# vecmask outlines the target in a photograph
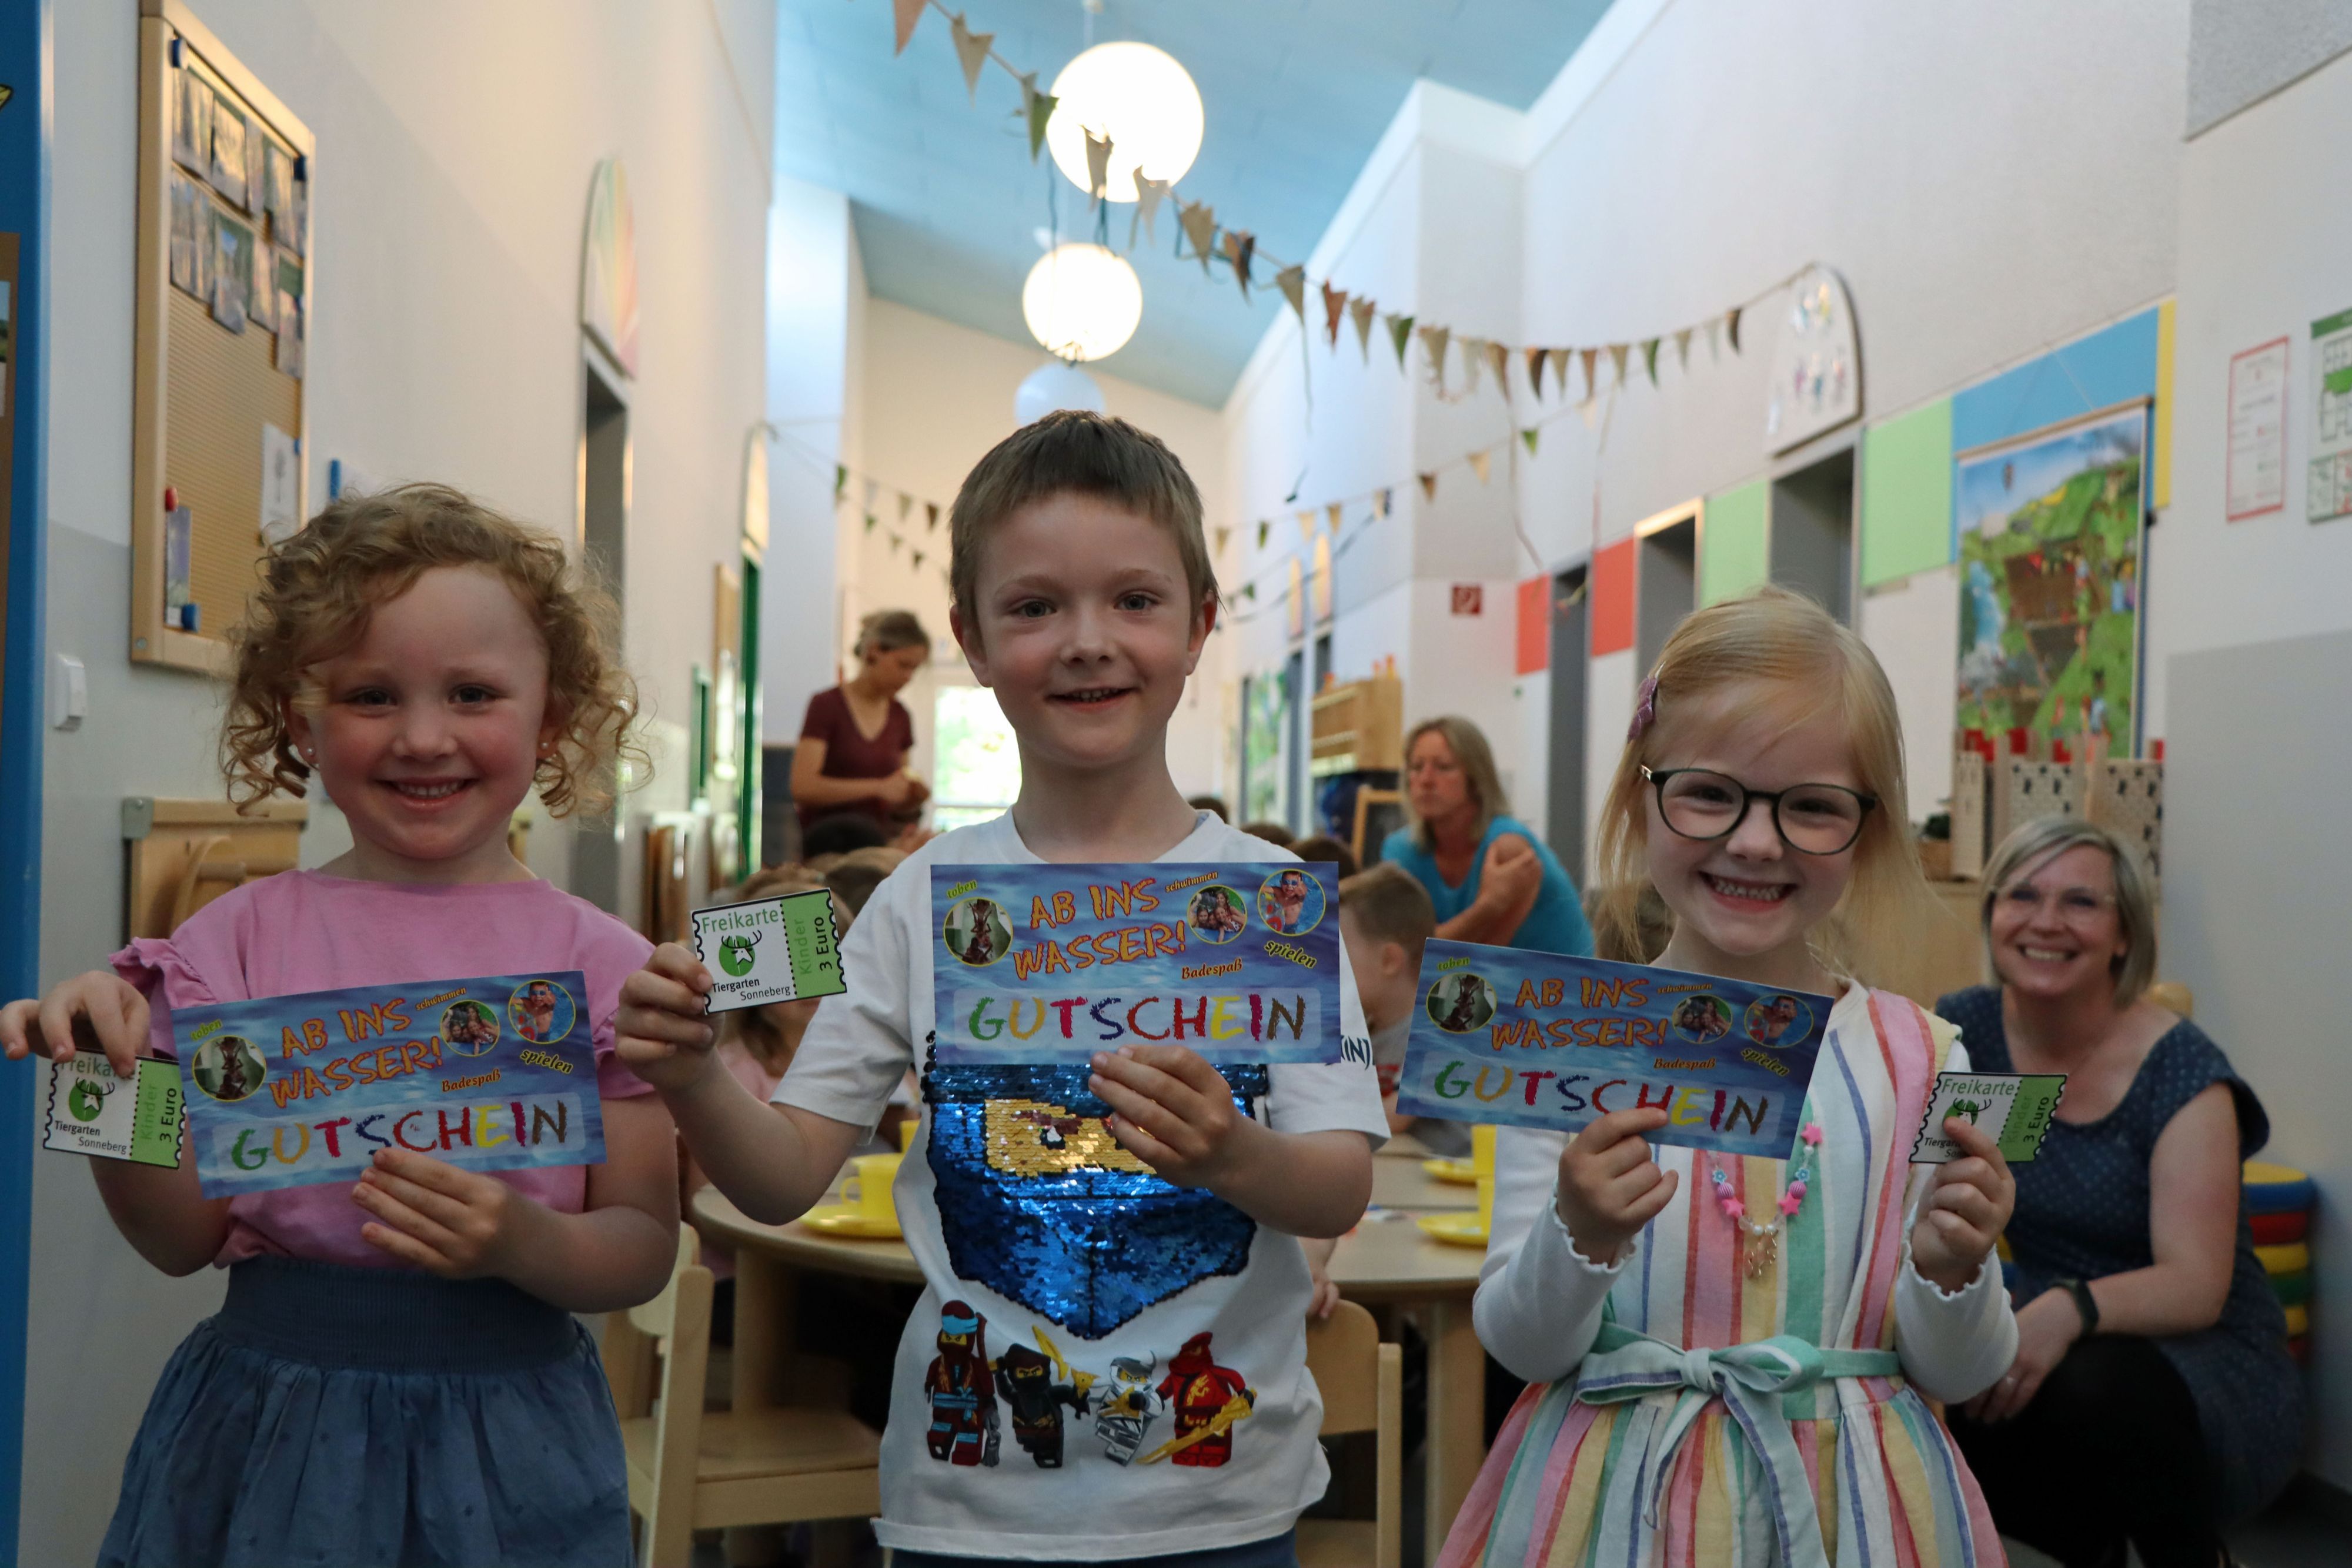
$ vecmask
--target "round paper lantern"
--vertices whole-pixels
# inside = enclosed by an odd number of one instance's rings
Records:
[[[1033,372],[1017,387],[1015,403],[1016,424],[1025,426],[1057,410],[1072,409],[1098,413],[1106,412],[1101,388],[1091,377],[1073,364],[1055,360]]]
[[[1115,351],[1129,340],[1139,321],[1142,308],[1141,287],[1133,267],[1123,258],[1097,244],[1070,242],[1055,246],[1034,264],[1024,283],[1022,303],[1025,322],[1039,343],[1060,359],[1076,361],[1099,359]]]
[[[1189,170],[1201,147],[1204,125],[1202,99],[1191,77],[1172,57],[1147,44],[1125,41],[1100,44],[1078,55],[1055,79],[1051,90],[1059,101],[1046,127],[1045,141],[1056,166],[1083,191],[1092,191],[1085,132],[1109,137],[1113,144],[1105,179],[1108,200],[1129,204],[1138,199],[1133,176],[1138,165],[1153,181],[1175,181]]]

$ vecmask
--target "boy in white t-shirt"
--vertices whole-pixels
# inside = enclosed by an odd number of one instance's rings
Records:
[[[1295,860],[1187,805],[1166,765],[1167,726],[1219,610],[1195,487],[1165,445],[1120,421],[1065,412],[1023,429],[989,454],[967,478],[952,510],[953,628],[976,679],[993,689],[1020,745],[1023,785],[1011,813],[933,840],[877,888],[844,946],[848,994],[824,1000],[769,1109],[708,1061],[707,973],[684,947],[665,946],[625,988],[618,1030],[622,1056],[662,1092],[691,1151],[717,1186],[750,1215],[781,1223],[816,1203],[909,1065],[922,1072],[925,1114],[893,1190],[902,1227],[929,1286],[899,1345],[882,1458],[880,1539],[902,1568],[1013,1561],[1294,1568],[1293,1521],[1325,1489],[1318,1396],[1304,1366],[1304,1312],[1312,1289],[1298,1239],[1342,1235],[1366,1207],[1372,1148],[1386,1133],[1365,1027],[1343,955],[1339,1030],[1350,1040],[1348,1064],[1216,1067],[1181,1045],[1123,1048],[1084,1065],[934,1066],[929,869],[933,864]],[[1080,1163],[1083,1181],[1033,1176],[997,1146],[1025,1113],[1048,1115],[1081,1148],[1106,1132],[1130,1158]]]

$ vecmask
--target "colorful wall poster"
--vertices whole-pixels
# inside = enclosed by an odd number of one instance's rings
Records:
[[[1604,1113],[1649,1106],[1665,1109],[1670,1121],[1651,1136],[1654,1141],[1732,1154],[1786,1158],[1802,1124],[1802,1107],[1833,1001],[1830,998],[1651,967],[1432,939],[1426,948],[1398,1103],[1400,1113],[1459,1121],[1516,1124],[1573,1133]]]
[[[936,1016],[935,1061],[941,1063],[1084,1062],[1093,1052],[1137,1044],[1183,1044],[1219,1062],[1322,1062],[1370,1059],[1368,1039],[1341,1042],[1337,871],[1331,863],[1242,862],[931,866]]]
[[[2315,320],[2311,325],[2314,387],[2312,402],[2310,455],[2307,462],[2306,517],[2310,523],[2324,522],[2352,514],[2352,309]]]
[[[1997,737],[2023,728],[2038,756],[2055,739],[2084,747],[2104,740],[2105,755],[2129,756],[2135,748],[2137,627],[2147,404],[2142,401],[1957,455],[1955,490],[1961,596],[1957,727]]]
[[[172,1018],[202,1191],[208,1198],[355,1177],[379,1148],[402,1148],[478,1171],[601,1163],[604,1154],[600,1101],[583,975],[570,971],[362,987],[179,1010]]]

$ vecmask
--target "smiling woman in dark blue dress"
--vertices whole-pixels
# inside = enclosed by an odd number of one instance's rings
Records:
[[[2294,1472],[2301,1434],[2301,1381],[2286,1350],[2284,1314],[2255,1257],[2241,1193],[2240,1164],[2268,1139],[2267,1115],[2216,1044],[2194,1024],[2144,998],[2157,963],[2153,904],[2131,852],[2101,829],[2064,817],[2026,825],[2004,842],[1987,870],[1983,926],[1998,985],[1948,995],[1936,1010],[1959,1026],[1975,1069],[2068,1075],[2065,1095],[2038,1159],[2016,1166],[2016,1212],[2008,1230],[2020,1348],[2006,1376],[1952,1416],[1951,1426],[2001,1530],[2074,1565],[2122,1563],[2127,1537],[2147,1568],[2202,1568],[2225,1562],[2219,1527],[2268,1501]]]

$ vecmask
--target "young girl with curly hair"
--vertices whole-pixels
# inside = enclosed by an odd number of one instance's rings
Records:
[[[166,1366],[131,1449],[100,1563],[152,1568],[339,1563],[626,1564],[632,1549],[623,1448],[594,1343],[570,1314],[625,1308],[658,1292],[676,1258],[678,1213],[673,1130],[660,1102],[611,1054],[619,987],[651,946],[611,916],[536,878],[507,848],[509,818],[533,788],[551,812],[604,809],[634,704],[630,681],[609,657],[609,601],[582,580],[559,541],[437,486],[339,500],[270,554],[241,631],[221,753],[230,797],[241,805],[319,785],[351,825],[352,849],[330,863],[249,883],[202,908],[167,939],[138,939],[98,970],[0,1009],[0,1051],[67,1059],[85,1030],[126,1076],[139,1054],[173,1055],[172,1009],[334,988],[500,973],[583,972],[607,1147],[603,1165],[480,1174],[404,1150],[380,1150],[359,1180],[207,1200],[186,1149],[176,1170],[94,1159],[90,1168],[119,1230],[147,1261],[176,1277],[211,1263],[230,1271],[225,1306],[189,1334]]]

